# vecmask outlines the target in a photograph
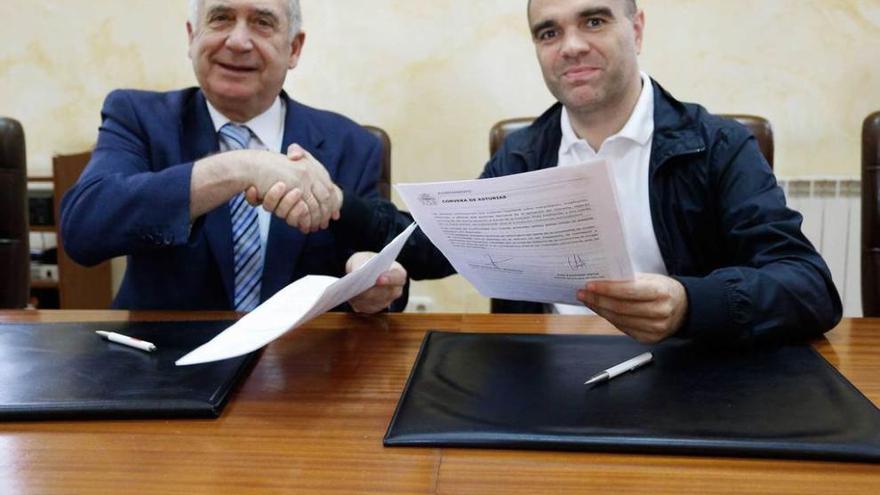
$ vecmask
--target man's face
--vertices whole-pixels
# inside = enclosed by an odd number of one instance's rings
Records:
[[[196,27],[187,22],[189,38],[189,53],[198,82],[211,103],[230,118],[245,121],[265,111],[279,94],[288,71],[296,66],[305,37],[301,32],[291,39],[289,22],[284,0],[202,0]]]
[[[614,106],[622,101],[632,85],[638,83],[639,74],[637,56],[641,48],[644,20],[643,12],[639,12],[631,18],[627,16],[627,0],[532,0],[528,17],[537,55],[545,81],[551,93],[572,112],[590,112]]]

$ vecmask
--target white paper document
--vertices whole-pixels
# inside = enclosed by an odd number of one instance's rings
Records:
[[[457,271],[487,297],[550,303],[582,304],[576,298],[576,293],[589,280],[632,280],[634,275],[621,224],[614,186],[607,163],[603,161],[576,166],[558,167],[495,178],[453,182],[396,185],[409,210],[425,234],[443,253]]]
[[[412,224],[373,258],[356,270],[341,278],[326,276],[310,275],[293,282],[208,342],[176,361],[177,366],[198,364],[236,357],[257,350],[298,326],[362,293],[373,286],[380,275],[391,267],[416,225]]]

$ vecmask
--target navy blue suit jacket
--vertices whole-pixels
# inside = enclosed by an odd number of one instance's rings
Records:
[[[113,91],[106,99],[102,112],[102,123],[91,161],[76,184],[62,199],[61,230],[65,249],[75,261],[90,266],[113,257],[127,256],[127,271],[112,307],[130,309],[227,310],[233,309],[233,252],[229,206],[224,204],[190,224],[190,184],[193,162],[219,150],[219,144],[202,91],[196,88],[163,93],[128,90]],[[376,199],[382,145],[376,138],[346,117],[301,105],[281,93],[287,107],[282,150],[296,142],[315,156],[327,169],[334,182],[349,195]],[[344,275],[344,262],[355,250],[338,241],[332,229],[305,235],[273,216],[268,236],[261,299],[265,300],[287,284],[307,274]]]

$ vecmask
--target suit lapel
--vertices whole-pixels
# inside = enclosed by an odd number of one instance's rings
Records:
[[[234,268],[230,210],[227,204],[223,204],[197,220],[193,227],[193,231],[202,228],[207,239],[209,248],[216,263],[216,267],[220,272],[229,303],[229,307],[233,308],[234,284]],[[197,91],[189,101],[189,106],[183,113],[181,125],[181,148],[184,162],[192,162],[219,151],[219,142],[202,91]]]
[[[306,241],[307,237],[295,228],[288,226],[284,220],[273,216],[270,226],[265,257],[261,293],[262,299],[264,300],[291,282],[296,265]],[[281,97],[286,103],[285,126],[281,152],[286,154],[287,148],[294,143],[299,144],[322,163],[327,163],[324,154],[324,138],[313,125],[309,117],[309,110],[288,97],[283,91]],[[336,174],[330,170],[331,178]]]

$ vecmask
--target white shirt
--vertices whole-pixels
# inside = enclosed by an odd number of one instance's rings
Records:
[[[253,134],[249,144],[249,149],[274,151],[284,153],[281,149],[283,142],[284,128],[286,113],[286,106],[278,96],[269,109],[247,122],[237,123],[248,127]],[[265,262],[266,247],[272,214],[261,207],[256,207],[261,243],[261,252],[262,258]],[[208,110],[217,133],[226,124],[232,121],[207,102]],[[220,138],[220,151],[226,151],[230,150],[224,141]]]
[[[615,185],[625,241],[632,259],[634,272],[667,274],[667,269],[661,255],[652,223],[649,196],[649,172],[654,126],[654,92],[650,77],[641,72],[642,90],[630,118],[621,130],[604,141],[598,151],[594,151],[586,140],[578,138],[572,126],[567,110],[563,108],[561,119],[562,135],[558,158],[558,166],[572,166],[603,159],[609,163],[613,181]],[[561,314],[594,314],[587,307],[555,303],[554,310]]]

